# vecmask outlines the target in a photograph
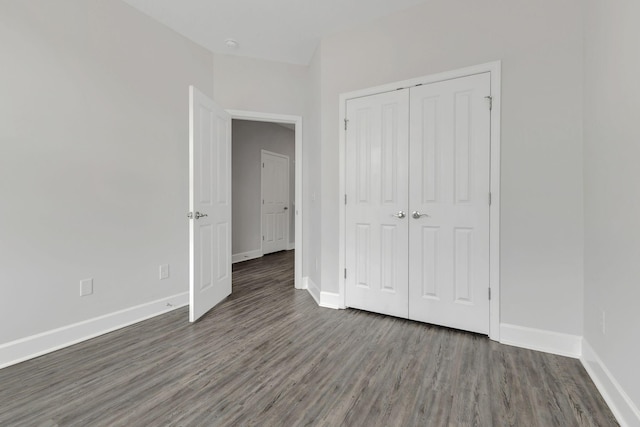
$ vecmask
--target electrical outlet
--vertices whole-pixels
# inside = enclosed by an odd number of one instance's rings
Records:
[[[169,277],[169,264],[164,264],[159,266],[159,276],[160,280],[168,279]]]
[[[601,324],[602,334],[605,335],[606,333],[606,313],[603,309],[601,312]]]
[[[80,281],[80,296],[87,296],[93,294],[93,280],[94,279],[90,278],[89,279],[85,279]]]

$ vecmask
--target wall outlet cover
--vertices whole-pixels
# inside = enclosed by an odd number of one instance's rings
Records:
[[[159,272],[159,276],[160,280],[168,279],[169,277],[169,264],[162,264],[164,265],[160,265]]]
[[[87,296],[93,294],[93,280],[94,279],[90,278],[88,279],[84,279],[80,281],[80,296]]]

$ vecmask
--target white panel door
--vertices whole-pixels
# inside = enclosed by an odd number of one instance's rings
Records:
[[[261,175],[262,201],[262,250],[263,254],[286,250],[288,246],[289,236],[289,157],[282,155],[262,150],[262,171]]]
[[[231,293],[231,122],[231,116],[210,99],[191,85],[190,90],[190,171],[189,175],[190,187],[189,196],[190,222],[189,232],[190,240],[190,321],[194,322]]]
[[[409,271],[409,318],[416,320],[485,334],[489,332],[489,233],[490,111],[486,97],[490,94],[490,73],[477,75],[411,88],[410,166]]]
[[[408,317],[408,218],[406,214],[408,206],[408,169],[409,91],[405,89],[351,100],[347,102],[346,160],[348,171],[346,181],[346,306],[402,317]]]

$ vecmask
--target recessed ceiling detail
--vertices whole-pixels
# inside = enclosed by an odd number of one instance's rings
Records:
[[[122,0],[139,10],[213,52],[238,55],[305,65],[309,63],[321,38],[333,33],[350,27],[426,1],[420,0],[216,0]],[[231,49],[226,45],[229,33],[242,42],[241,48]]]

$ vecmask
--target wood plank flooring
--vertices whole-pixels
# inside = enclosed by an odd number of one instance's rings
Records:
[[[331,310],[318,307],[307,292],[293,289],[293,252],[283,252],[234,265],[233,294],[196,324],[189,324],[187,308],[181,309],[0,371],[0,426],[424,426],[613,426],[617,423],[578,360],[496,344],[482,336],[356,310]]]

